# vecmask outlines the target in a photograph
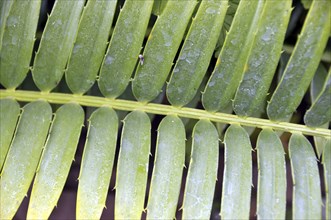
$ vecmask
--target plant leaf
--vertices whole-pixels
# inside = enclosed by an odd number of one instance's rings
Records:
[[[140,219],[142,212],[144,209],[144,203],[147,180],[148,167],[150,148],[150,134],[151,126],[149,118],[146,113],[139,111],[134,111],[127,115],[123,122],[124,123],[122,133],[121,144],[118,161],[116,177],[115,219]]]
[[[153,10],[152,11],[154,15],[161,15],[169,0],[154,0]]]
[[[292,1],[288,0],[280,0],[276,1],[266,1],[258,27],[249,57],[246,62],[246,66],[244,74],[236,93],[233,104],[233,109],[237,115],[246,116],[255,116],[263,113],[267,95],[269,88],[278,64],[281,53],[282,46],[285,36],[286,29],[290,18]]]
[[[83,125],[84,115],[83,109],[77,104],[69,103],[62,106],[56,111],[54,120],[53,121],[48,139],[38,167],[31,194],[27,215],[27,219],[47,219],[50,215],[60,196],[69,172],[74,157],[82,126]]]
[[[328,74],[325,80],[322,90],[316,99],[311,106],[307,111],[304,117],[304,121],[306,125],[316,127],[330,122],[331,118],[331,104],[330,106],[331,100],[331,68],[329,68]]]
[[[168,1],[168,2],[161,16],[159,16],[149,36],[145,47],[143,56],[144,58],[144,65],[138,65],[132,85],[134,95],[140,102],[148,102],[154,99],[161,91],[161,89],[166,80],[172,66],[172,64],[190,19],[197,2],[196,0],[192,0],[188,1]]]
[[[257,31],[258,22],[262,13],[263,6],[265,1],[261,0],[257,1],[240,1],[238,8],[230,29],[218,58],[213,72],[209,80],[202,96],[202,102],[205,109],[209,111],[223,111],[229,104],[234,95],[244,71],[245,62],[248,57],[254,37],[253,33]]]
[[[286,170],[285,163],[284,150],[281,142],[277,134],[270,129],[263,129],[259,135],[257,142],[258,168],[258,186],[257,209],[257,213],[258,219],[285,219],[286,203]]]
[[[248,219],[250,210],[251,189],[252,183],[252,158],[251,153],[252,149],[249,137],[245,129],[238,125],[231,125],[226,131],[224,140],[225,144],[225,164],[222,190],[221,211],[220,216],[221,214],[222,219]]]
[[[77,32],[79,19],[85,2],[84,0],[77,0],[73,1],[55,1],[52,11],[49,17],[42,35],[38,51],[35,57],[32,72],[33,78],[36,85],[41,91],[48,92],[57,86],[63,75],[67,61],[72,49]]]
[[[229,0],[229,4],[224,21],[219,38],[216,46],[215,51],[214,57],[216,58],[218,57],[225,40],[227,34],[230,28],[235,14],[239,4],[240,0]]]
[[[220,32],[228,6],[228,0],[216,1],[203,0],[200,5],[191,25],[183,46],[171,75],[170,81],[167,87],[167,97],[170,103],[175,106],[184,106],[192,100],[198,89],[208,68],[209,63],[212,57]]]
[[[14,1],[1,1],[0,4],[0,36],[0,48],[1,50],[2,43],[2,39],[4,31],[6,25],[6,21],[9,14],[11,8]]]
[[[183,207],[183,219],[210,219],[211,211],[213,201],[215,185],[217,178],[219,149],[218,136],[217,130],[211,122],[206,120],[200,120],[194,127],[192,138],[193,139],[190,163],[185,187]]]
[[[76,39],[69,59],[66,74],[66,82],[73,93],[78,94],[82,94],[89,90],[94,83],[104,56],[104,52],[107,46],[107,42],[112,23],[117,1],[111,0],[106,0],[102,1],[88,1],[83,11],[80,21]]]
[[[18,103],[14,100],[12,99],[1,99],[0,102],[0,156],[0,171],[1,171],[8,151],[14,134],[18,118],[20,114],[20,107]]]
[[[10,9],[7,19],[3,19],[4,24],[1,24],[1,30],[4,29],[3,34],[1,31],[0,39],[3,39],[0,42],[1,55],[0,64],[0,81],[2,85],[8,89],[13,89],[20,85],[26,76],[30,68],[30,64],[35,38],[35,34],[38,22],[41,0],[12,1],[8,1],[4,0],[3,2],[14,2],[12,3],[1,3],[8,11]]]
[[[325,144],[325,150],[324,150],[322,160],[324,171],[325,190],[326,194],[326,205],[325,203],[326,211],[326,218],[324,219],[330,219],[331,215],[331,139],[328,139]]]
[[[307,139],[303,135],[299,134],[292,134],[289,144],[289,154],[291,162],[292,174],[294,188],[293,191],[293,219],[321,219],[322,203],[321,195],[320,180],[319,173],[315,154],[311,145]]]
[[[79,219],[100,219],[102,211],[105,205],[113,167],[117,140],[118,120],[116,113],[113,109],[106,107],[102,107],[93,112],[89,120],[90,121],[88,131],[86,144],[85,144],[82,162],[79,178],[77,197],[76,218]]]
[[[10,148],[1,174],[0,185],[1,192],[0,201],[1,206],[0,219],[12,219],[13,217],[27,193],[36,171],[40,157],[48,132],[52,116],[52,110],[49,104],[44,101],[36,101],[28,104],[23,107],[22,114],[19,120],[13,141]]]
[[[301,33],[295,47],[281,80],[276,89],[268,105],[267,110],[268,115],[271,120],[283,121],[289,119],[300,103],[311,81],[320,61],[327,42],[331,26],[330,19],[331,19],[330,2],[322,0],[314,0],[311,6]]]
[[[147,208],[147,219],[174,219],[175,215],[180,191],[185,155],[185,129],[181,119],[176,116],[168,115],[161,122],[158,128],[158,134],[154,165],[149,196]]]
[[[100,78],[98,82],[99,87],[103,95],[110,98],[115,98],[121,95],[125,90],[129,83],[133,71],[134,71],[141,48],[151,13],[153,1],[145,1],[127,0],[121,10],[105,56],[100,71]]]

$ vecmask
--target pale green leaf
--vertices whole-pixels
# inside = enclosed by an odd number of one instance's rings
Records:
[[[259,135],[257,142],[258,168],[258,186],[257,209],[257,213],[258,219],[274,219],[276,220],[281,219],[285,219],[286,203],[286,190],[287,184],[286,180],[285,153],[281,142],[277,134],[270,129],[263,129]]]
[[[181,119],[176,116],[169,115],[162,120],[158,128],[158,134],[155,158],[150,190],[147,208],[147,219],[173,219],[175,216],[180,191],[185,155],[185,129]]]
[[[291,162],[292,173],[293,183],[293,219],[321,219],[322,209],[322,203],[320,181],[319,173],[317,163],[317,159],[315,155],[314,151],[310,143],[303,135],[299,134],[292,134],[289,144],[289,154]]]
[[[326,45],[331,27],[331,17],[330,2],[326,0],[314,0],[311,6],[304,25],[293,52],[281,80],[276,89],[268,105],[267,110],[268,115],[271,120],[276,120],[280,121],[287,120],[293,113],[301,102],[304,95],[307,90],[323,54],[323,51]]]
[[[4,0],[1,2],[9,2],[7,3],[2,3],[10,11],[6,19],[1,19],[1,25],[0,46],[0,83],[8,89],[14,89],[20,85],[26,76],[30,68],[30,63],[32,55],[35,38],[35,34],[38,22],[41,0],[10,1]]]
[[[154,99],[161,91],[162,87],[166,80],[171,69],[172,64],[180,44],[197,2],[196,0],[190,0],[188,1],[169,1],[166,6],[161,16],[159,16],[149,36],[143,53],[144,61],[143,65],[138,65],[134,78],[132,82],[133,93],[137,99],[142,102],[148,102]]]
[[[117,140],[118,120],[117,116],[114,110],[106,107],[103,107],[96,110],[91,116],[89,120],[89,124],[86,144],[85,144],[80,173],[79,178],[79,182],[77,195],[76,218],[79,219],[99,219],[105,205],[113,167]]]
[[[146,113],[139,111],[134,111],[127,115],[123,122],[124,123],[122,132],[121,143],[117,167],[116,179],[116,183],[115,187],[116,191],[115,200],[115,219],[140,219],[142,212],[144,209],[144,203],[147,180],[148,166],[150,150],[150,144],[151,126],[149,118]]]
[[[252,150],[249,137],[246,131],[238,125],[231,125],[226,131],[224,140],[225,146],[225,164],[222,191],[221,208],[221,212],[220,214],[222,219],[249,219],[251,194],[252,178],[252,156],[251,154]]]
[[[62,106],[56,111],[49,135],[36,175],[32,189],[27,215],[27,219],[47,219],[56,205],[62,191],[70,169],[76,150],[84,118],[84,113],[82,108],[78,104],[70,103]]]
[[[0,172],[1,170],[4,162],[12,140],[16,126],[18,118],[20,114],[20,107],[18,103],[14,100],[12,99],[3,99],[1,100],[0,101]]]
[[[85,1],[83,0],[68,1],[62,0],[57,0],[54,5],[43,32],[40,43],[39,48],[34,60],[32,72],[34,81],[37,87],[42,91],[48,92],[57,86],[63,76],[68,59],[72,49],[77,32],[79,20]]]
[[[89,90],[95,81],[104,56],[104,52],[106,48],[109,35],[117,2],[116,0],[105,0],[99,1],[93,0],[89,0],[84,8],[80,21],[76,39],[67,65],[66,75],[66,82],[73,93],[82,94]]]
[[[49,104],[44,101],[36,101],[28,104],[23,107],[22,112],[14,138],[10,148],[1,174],[0,185],[1,196],[0,203],[1,204],[0,219],[12,219],[13,217],[27,193],[36,171],[41,154],[48,132],[52,116],[52,110]]]
[[[210,218],[215,186],[217,178],[219,149],[218,134],[216,129],[210,121],[200,120],[194,127],[192,138],[193,139],[192,146],[191,156],[184,194],[183,209],[183,219],[208,219]]]

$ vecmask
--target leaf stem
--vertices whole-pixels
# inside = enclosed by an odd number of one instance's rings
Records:
[[[50,103],[59,104],[64,104],[70,102],[75,102],[83,106],[96,107],[107,106],[117,110],[121,110],[130,111],[139,110],[147,113],[163,115],[168,115],[172,114],[187,118],[198,119],[206,119],[211,121],[229,124],[240,124],[241,126],[245,126],[263,128],[270,128],[274,130],[278,130],[293,133],[301,133],[307,135],[331,138],[331,130],[322,128],[316,128],[308,127],[304,125],[285,122],[278,122],[265,119],[249,117],[240,117],[235,115],[217,112],[215,113],[200,109],[196,109],[184,107],[181,108],[168,105],[151,103],[145,103],[134,101],[115,99],[109,99],[104,97],[100,97],[83,95],[79,95],[60,93],[49,93],[34,91],[8,90],[0,89],[0,99],[10,97],[19,101],[28,102],[34,101],[40,99],[44,99]]]

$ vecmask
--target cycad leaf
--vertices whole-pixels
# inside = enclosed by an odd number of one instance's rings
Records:
[[[327,70],[321,62],[315,74],[310,86],[310,93],[311,103],[314,103],[321,92],[323,88],[321,85],[325,84],[328,73]],[[325,138],[321,137],[314,136],[314,144],[318,158],[320,158],[322,154],[324,148],[327,141]],[[328,128],[329,124],[329,122],[328,122],[318,127],[327,128]],[[323,116],[324,115],[320,116],[323,117]]]
[[[1,175],[0,184],[1,198],[0,202],[1,206],[0,219],[12,219],[14,215],[27,193],[36,171],[40,157],[48,132],[52,116],[52,110],[49,104],[44,101],[35,101],[24,106],[13,141],[9,150]]]
[[[312,0],[301,0],[301,2],[305,9],[309,9],[312,3]]]
[[[18,103],[15,100],[11,99],[4,99],[0,100],[0,172],[1,170],[6,156],[15,130],[18,118],[20,114],[20,107]]]
[[[203,0],[200,5],[191,25],[173,71],[171,77],[170,81],[167,87],[167,96],[170,103],[175,106],[184,106],[192,100],[200,85],[206,72],[217,42],[223,22],[228,6],[228,0],[216,1]]]
[[[282,144],[277,134],[269,129],[263,129],[258,138],[257,144],[258,166],[258,188],[257,209],[257,213],[258,219],[285,219],[286,201],[286,172],[284,152]]]
[[[321,61],[315,73],[312,81],[310,85],[310,89],[309,94],[311,99],[311,103],[313,103],[317,98],[321,92],[323,88],[324,87],[320,85],[324,85],[326,81],[326,79],[328,75],[328,71]]]
[[[251,153],[252,149],[249,137],[246,131],[238,125],[231,125],[226,131],[224,140],[225,144],[225,165],[222,191],[221,210],[221,219],[249,219],[252,179],[252,158]]]
[[[326,211],[326,219],[330,219],[331,217],[331,139],[328,139],[326,142],[322,160],[324,169],[325,190],[326,194],[326,205],[325,203]]]
[[[294,187],[293,192],[293,219],[321,219],[322,204],[320,182],[319,172],[318,170],[316,157],[312,147],[308,140],[304,136],[300,134],[292,134],[289,144],[289,154],[291,161],[292,174]]]
[[[169,1],[161,16],[159,16],[151,32],[145,47],[143,55],[144,57],[144,65],[138,65],[135,77],[132,83],[133,93],[138,100],[144,102],[148,102],[154,99],[160,92],[167,78],[177,51],[179,47],[187,26],[197,3],[197,0],[192,0],[188,1]]]
[[[117,1],[113,0],[105,0],[101,1],[91,0],[87,2],[81,17],[76,39],[68,63],[66,74],[66,82],[73,93],[82,94],[86,92],[94,84],[99,69],[104,56],[104,52],[107,46],[107,42],[112,23],[113,18]]]
[[[250,51],[250,49],[254,39],[254,32],[256,32],[259,19],[262,13],[264,2],[263,0],[257,1],[240,1],[238,8],[230,29],[218,58],[213,72],[207,84],[204,92],[202,98],[204,108],[209,111],[223,111],[228,106],[232,99],[243,75],[244,66]]]
[[[154,0],[153,10],[152,11],[154,15],[161,15],[169,0]]]
[[[125,90],[129,83],[133,71],[134,71],[141,48],[151,13],[153,1],[147,1],[127,0],[121,10],[105,56],[100,71],[99,87],[103,95],[110,98],[115,98],[121,95]]]
[[[252,46],[252,50],[247,61],[243,78],[237,90],[233,104],[233,109],[237,115],[248,116],[257,116],[263,112],[267,94],[272,80],[278,64],[281,53],[282,45],[284,40],[287,27],[291,13],[292,0],[279,0],[277,1],[266,1],[261,18],[260,19],[257,32]]]
[[[181,119],[176,116],[169,115],[162,120],[158,128],[158,134],[154,165],[147,209],[147,219],[173,219],[175,216],[180,189],[185,156],[185,129]]]
[[[0,63],[0,83],[8,89],[15,88],[21,84],[29,70],[35,38],[35,34],[38,22],[41,0],[12,1],[3,0],[1,4],[5,4],[8,11],[10,7],[9,16],[1,21],[5,22],[1,25],[1,30],[4,29],[3,35],[0,35],[0,39],[2,39],[0,46],[0,52],[1,56]],[[6,2],[12,2],[14,3],[4,3]],[[11,7],[7,4],[12,4]]]
[[[229,0],[229,5],[224,21],[219,38],[215,49],[215,55],[214,53],[215,58],[217,58],[224,43],[226,36],[229,31],[230,28],[235,14],[239,4],[240,0]]]
[[[75,153],[80,134],[81,128],[83,124],[84,116],[83,110],[78,104],[70,103],[62,106],[56,111],[54,120],[53,121],[48,139],[43,153],[41,159],[34,182],[28,209],[27,218],[30,219],[45,219],[49,217],[60,196],[69,172],[70,167],[74,158]]]
[[[67,1],[57,0],[54,5],[51,13],[49,17],[42,36],[38,51],[34,60],[32,72],[34,81],[38,88],[42,91],[48,92],[57,86],[63,75],[68,58],[73,47],[74,40],[77,32],[79,19],[85,2],[84,0]]]
[[[14,1],[1,1],[0,4],[0,49],[1,51],[2,39],[3,35],[6,24],[6,20],[8,16],[12,5]]]
[[[138,111],[133,111],[124,119],[123,124],[124,122],[122,133],[120,151],[118,161],[116,177],[116,183],[115,190],[116,188],[115,203],[115,219],[140,219],[142,212],[144,209],[144,203],[147,180],[148,166],[150,150],[150,142],[151,126],[149,118],[146,113]]]
[[[193,139],[191,156],[184,194],[183,211],[183,219],[210,219],[211,211],[213,201],[215,185],[217,177],[219,148],[218,138],[218,134],[216,129],[210,121],[200,120],[194,127],[192,138]]]
[[[331,26],[331,17],[330,2],[326,0],[314,0],[311,6],[301,33],[295,47],[281,80],[274,93],[267,108],[267,112],[270,119],[280,121],[289,119],[300,103],[309,85],[318,66],[328,39]]]
[[[309,108],[304,117],[304,121],[306,125],[311,126],[317,127],[329,122],[331,119],[331,68],[329,68],[329,71],[327,76],[322,90],[319,95],[313,103],[311,107]]]
[[[89,120],[90,121],[88,131],[86,144],[85,144],[82,162],[79,178],[79,183],[77,196],[76,219],[99,219],[105,204],[112,172],[116,146],[118,126],[118,119],[115,111],[107,107],[103,107],[96,110],[91,116]]]

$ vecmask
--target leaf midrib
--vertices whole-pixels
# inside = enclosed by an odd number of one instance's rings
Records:
[[[299,124],[284,122],[278,122],[265,119],[249,117],[240,117],[235,115],[217,112],[215,113],[206,111],[206,110],[183,107],[182,108],[164,104],[146,103],[136,101],[116,99],[111,99],[103,97],[70,94],[66,93],[57,93],[51,92],[51,93],[35,91],[0,89],[0,99],[7,98],[13,98],[18,101],[29,102],[42,99],[54,104],[64,104],[70,102],[74,102],[86,107],[96,107],[107,106],[117,110],[131,111],[138,110],[148,113],[163,115],[168,115],[172,114],[187,118],[196,119],[202,119],[229,124],[238,124],[242,126],[265,128],[269,128],[277,131],[281,131],[293,133],[301,133],[306,135],[317,136],[327,138],[331,138],[331,130],[322,128],[314,128]]]

